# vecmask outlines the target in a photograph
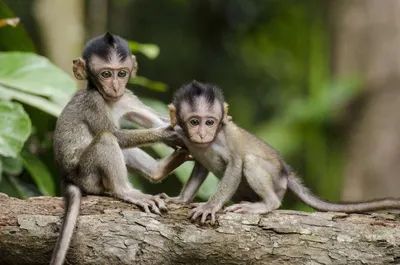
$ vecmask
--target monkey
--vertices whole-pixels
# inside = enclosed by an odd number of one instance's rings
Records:
[[[133,169],[138,171],[150,180],[152,175],[165,175],[169,173],[185,161],[186,153],[178,149],[169,157],[159,163],[138,147],[152,143],[163,142],[172,147],[183,146],[182,142],[169,123],[169,118],[159,114],[144,104],[130,91],[125,88],[129,78],[136,77],[137,65],[136,58],[132,54],[126,41],[121,37],[108,33],[88,41],[80,58],[73,60],[73,74],[79,80],[87,80],[86,89],[79,90],[65,106],[57,121],[54,136],[54,150],[55,160],[60,172],[63,194],[66,205],[62,227],[51,260],[51,265],[63,265],[79,213],[82,197],[87,194],[98,195],[109,195],[140,207],[146,212],[159,214],[167,209],[162,197],[145,194],[131,186],[128,179],[128,169]],[[119,122],[123,117],[148,129],[127,130],[120,128]]]
[[[304,186],[291,168],[283,159],[275,149],[260,139],[241,128],[227,117],[228,105],[225,101],[222,90],[215,85],[193,81],[177,90],[169,107],[171,125],[181,136],[190,154],[195,161],[192,173],[179,196],[171,199],[177,203],[188,203],[192,201],[196,193],[210,171],[221,180],[216,189],[207,202],[193,204],[197,206],[189,212],[189,218],[193,221],[200,219],[200,224],[204,224],[209,219],[212,226],[216,221],[216,212],[220,211],[227,202],[231,200],[236,204],[226,207],[224,212],[265,214],[279,208],[287,188],[305,203],[316,210],[353,213],[400,208],[400,199],[383,199],[366,202],[342,203],[331,203],[323,200],[314,195]],[[166,176],[158,176],[158,181]]]

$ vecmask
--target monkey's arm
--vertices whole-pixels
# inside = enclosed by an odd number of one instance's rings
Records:
[[[143,127],[148,128],[158,127],[166,125],[170,123],[169,118],[158,113],[154,110],[145,104],[138,98],[135,95],[129,94],[130,102],[128,106],[127,113],[123,116],[128,120],[134,122]]]
[[[208,215],[211,215],[211,224],[214,225],[215,223],[215,213],[221,209],[225,203],[229,201],[237,190],[239,185],[241,181],[242,173],[242,160],[238,157],[232,157],[229,162],[226,168],[222,178],[215,192],[211,197],[206,203],[202,203],[190,212],[189,217],[194,220],[201,216],[200,224],[204,224],[206,220]]]
[[[93,135],[97,135],[106,131],[111,132],[117,139],[119,145],[122,149],[136,147],[154,143],[163,142],[171,146],[184,146],[183,142],[173,128],[168,125],[164,125],[163,127],[148,129],[127,130],[117,128],[114,123],[110,120],[109,115],[102,106],[95,101],[89,114],[87,113],[83,120]],[[94,121],[93,117],[96,117]]]
[[[131,148],[122,150],[125,160],[126,165],[130,169],[136,170],[143,175],[149,180],[153,182],[157,182],[163,179],[175,169],[187,160],[187,156],[188,154],[186,150],[180,149],[177,150],[167,157],[159,161],[157,161],[152,157],[142,150],[138,148]]]
[[[179,196],[171,199],[176,202],[186,203],[191,202],[194,198],[198,190],[206,178],[209,172],[206,168],[196,161],[194,167],[190,176],[187,182],[184,186]]]
[[[119,146],[123,149],[141,146],[151,144],[162,142],[170,146],[184,146],[183,141],[179,137],[177,133],[169,126],[163,127],[150,129],[126,130],[114,129],[116,130],[112,131],[113,135],[117,138]]]

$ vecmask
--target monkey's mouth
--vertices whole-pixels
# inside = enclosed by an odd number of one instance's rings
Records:
[[[192,143],[197,147],[206,147],[212,143],[212,141],[202,142],[197,141],[195,140],[191,140]]]
[[[115,102],[122,98],[123,94],[122,95],[116,96],[108,96],[108,95],[105,97],[107,100]]]

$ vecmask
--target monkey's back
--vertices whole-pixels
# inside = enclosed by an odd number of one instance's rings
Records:
[[[87,122],[90,121],[90,114],[95,110],[94,102],[90,102],[87,93],[92,93],[94,92],[84,89],[86,90],[79,90],[64,108],[57,121],[54,136],[54,149],[55,159],[60,170],[62,176],[69,176],[76,168],[80,158],[87,146],[91,143],[93,136],[89,129]]]
[[[242,128],[238,126],[235,123],[231,122],[226,125],[224,129],[225,133],[229,135],[227,139],[233,139],[233,141],[229,141],[230,149],[234,149],[242,158],[249,154],[261,157],[265,157],[274,160],[280,156],[278,152],[271,146],[261,139]]]
[[[223,126],[221,131],[214,140],[212,144],[208,147],[199,149],[191,146],[188,141],[188,148],[193,157],[197,160],[210,171],[214,173],[218,178],[222,178],[224,172],[232,154],[239,156],[242,161],[249,155],[260,157],[274,164],[281,165],[282,162],[278,152],[265,142],[254,135],[241,128],[231,121]]]

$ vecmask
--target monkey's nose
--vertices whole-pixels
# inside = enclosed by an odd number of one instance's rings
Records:
[[[112,85],[112,89],[115,91],[113,92],[117,92],[118,88],[118,81],[117,80],[113,80]]]

